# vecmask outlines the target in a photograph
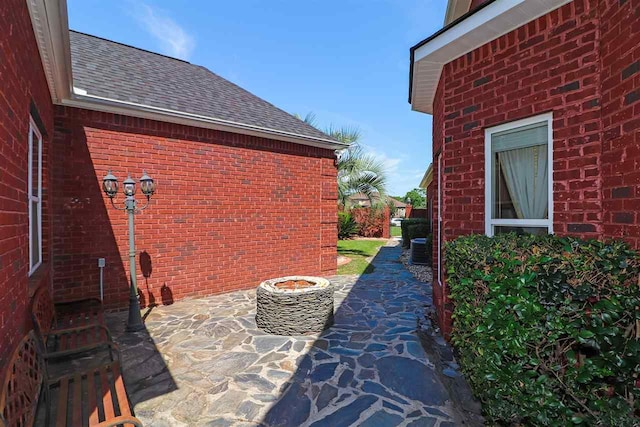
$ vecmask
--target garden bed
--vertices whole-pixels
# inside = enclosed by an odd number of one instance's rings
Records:
[[[402,254],[400,257],[400,261],[402,262],[406,269],[410,271],[414,276],[418,280],[425,283],[432,283],[433,277],[432,268],[427,265],[419,265],[411,264],[410,260],[411,256],[410,249],[403,249]]]

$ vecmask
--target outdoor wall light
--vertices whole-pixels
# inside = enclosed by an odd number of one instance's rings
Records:
[[[115,209],[126,211],[128,215],[128,226],[130,269],[130,290],[129,313],[126,327],[127,331],[138,331],[143,329],[144,325],[141,317],[136,274],[134,219],[134,214],[143,210],[150,204],[150,197],[155,193],[155,185],[153,179],[143,171],[143,175],[140,179],[140,183],[141,191],[147,199],[147,203],[141,207],[137,207],[137,202],[134,196],[136,192],[136,183],[129,174],[127,179],[123,181],[123,192],[126,197],[124,201],[124,207],[119,207],[115,205],[114,200],[118,190],[118,182],[116,177],[109,171],[107,175],[103,178],[103,189]]]
[[[140,179],[140,185],[142,193],[148,198],[152,195],[154,194],[155,189],[155,185],[153,179],[149,176],[147,175],[146,171],[143,170],[143,175]]]
[[[109,170],[107,175],[103,179],[103,189],[106,195],[111,199],[116,196],[118,188],[118,182],[116,177],[112,174],[110,170]]]
[[[136,189],[136,184],[134,180],[132,179],[130,175],[129,174],[128,178],[123,181],[123,193],[127,196],[129,197],[135,195]]]

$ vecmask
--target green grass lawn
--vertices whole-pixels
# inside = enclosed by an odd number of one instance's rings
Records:
[[[337,273],[341,275],[367,274],[373,272],[374,267],[365,259],[376,255],[380,247],[386,243],[386,240],[340,240],[338,243],[338,254],[345,256],[352,259],[351,263],[338,267]]]
[[[391,226],[390,232],[392,237],[399,236],[397,237],[401,236],[401,227],[397,226]]]

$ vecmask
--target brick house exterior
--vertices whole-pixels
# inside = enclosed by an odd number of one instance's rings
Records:
[[[126,215],[106,204],[101,188],[102,175],[110,168],[122,178],[127,170],[145,169],[156,180],[158,186],[149,208],[136,215],[136,245],[140,260],[139,284],[144,302],[199,296],[253,287],[266,278],[295,274],[332,275],[336,268],[336,213],[337,197],[335,159],[332,151],[262,138],[178,125],[169,125],[145,119],[131,120],[122,116],[56,106],[53,165],[54,187],[54,291],[56,299],[65,300],[98,294],[97,257],[105,257],[105,303],[109,308],[127,305],[128,244]]]
[[[181,298],[252,288],[264,279],[289,274],[330,275],[336,272],[337,204],[335,150],[344,146],[270,104],[197,65],[68,30],[65,0],[6,0],[0,9],[0,122],[0,367],[19,339],[30,329],[29,298],[40,285],[50,286],[56,301],[99,295],[97,258],[106,257],[104,303],[108,309],[124,308],[128,302],[128,248],[126,214],[112,208],[101,188],[102,178],[110,168],[121,181],[130,173],[135,180],[144,169],[156,180],[157,190],[148,209],[136,216],[138,280],[142,305],[170,303]],[[37,160],[29,167],[31,130],[42,137],[41,186],[30,180],[30,169],[38,176]],[[41,222],[30,210],[41,213]],[[32,151],[38,158],[38,143]]]
[[[640,249],[640,3],[636,1],[582,0],[547,2],[495,1],[473,2],[471,10],[462,16],[448,15],[448,25],[433,37],[412,48],[412,76],[411,101],[414,110],[433,114],[433,177],[428,183],[428,192],[433,210],[434,250],[434,298],[445,334],[450,332],[452,307],[447,297],[446,278],[441,265],[446,256],[441,247],[459,235],[487,232],[486,135],[493,127],[546,114],[551,116],[552,182],[552,233],[599,239],[623,239]],[[465,49],[451,46],[465,37],[474,37],[475,48]],[[438,74],[419,64],[438,62]],[[460,10],[461,2],[449,1],[449,11]],[[431,48],[426,54],[419,52],[424,48]],[[482,20],[493,20],[490,27]]]
[[[0,364],[22,336],[28,321],[29,290],[50,282],[51,272],[51,231],[50,156],[53,131],[53,108],[44,71],[38,59],[38,48],[31,24],[26,2],[21,0],[7,0],[0,8],[0,68]],[[42,212],[42,264],[35,274],[29,275],[29,221],[27,195],[28,179],[28,139],[31,115],[34,119],[43,137]]]

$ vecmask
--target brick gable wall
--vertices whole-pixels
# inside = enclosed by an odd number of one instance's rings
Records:
[[[53,132],[53,117],[49,91],[40,58],[26,2],[19,0],[6,0],[0,8],[0,99],[0,366],[4,366],[4,362],[15,345],[30,326],[30,319],[28,315],[29,292],[41,284],[48,284],[50,280],[50,225],[49,162],[50,136]],[[39,115],[43,133],[43,222],[42,226],[43,264],[29,279],[29,223],[27,198],[28,176],[28,144],[29,118],[32,105]]]
[[[585,238],[623,238],[640,248],[640,171],[640,64],[640,6],[637,2],[612,0],[576,0],[451,62],[444,67],[434,106],[434,191],[437,191],[436,155],[442,146],[443,166],[443,242],[451,241],[460,235],[485,232],[484,130],[489,127],[548,112],[553,112],[554,233],[561,235],[574,235]],[[434,294],[443,330],[450,331],[449,309],[445,290],[434,285]],[[434,196],[434,232],[437,225],[437,192]],[[434,237],[434,256],[438,248]],[[437,278],[437,264],[434,273]]]
[[[139,286],[146,304],[256,287],[264,279],[293,274],[323,275],[334,274],[336,269],[337,219],[336,171],[333,151],[260,138],[70,108],[58,107],[56,111],[55,151],[54,244],[54,297],[59,300],[99,294],[97,257],[105,257],[105,304],[111,308],[125,307],[128,302],[128,247],[126,214],[112,208],[101,190],[101,180],[110,167],[121,182],[129,171],[137,181],[144,168],[156,180],[157,190],[148,209],[136,216],[136,239]],[[124,198],[119,193],[116,203],[120,206]]]

